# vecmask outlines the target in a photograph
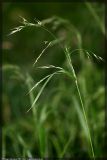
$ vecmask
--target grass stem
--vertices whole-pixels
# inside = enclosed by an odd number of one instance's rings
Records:
[[[76,74],[74,68],[72,64],[71,57],[70,57],[68,49],[66,47],[66,53],[65,51],[67,59],[67,60],[69,64],[70,67],[75,79],[75,83],[78,93],[81,105],[83,112],[84,117],[86,124],[88,132],[89,139],[91,148],[92,156],[95,160],[95,156],[93,147],[92,140],[89,127],[87,118],[86,114],[85,109],[82,98],[79,87]]]

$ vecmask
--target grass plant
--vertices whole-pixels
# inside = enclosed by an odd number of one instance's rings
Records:
[[[18,148],[23,147],[23,157],[33,157],[33,152],[36,152],[38,157],[51,157],[55,149],[55,154],[61,158],[66,157],[66,152],[69,157],[71,151],[70,146],[74,140],[74,136],[76,133],[76,129],[74,129],[74,135],[72,129],[70,132],[68,126],[67,133],[69,136],[65,141],[63,137],[66,132],[58,128],[57,124],[60,123],[57,116],[62,117],[56,109],[59,104],[61,97],[64,97],[60,91],[61,90],[67,93],[66,97],[70,103],[69,107],[74,101],[74,116],[76,111],[81,125],[83,129],[84,134],[89,146],[88,151],[89,157],[96,158],[97,154],[95,151],[93,143],[93,138],[91,132],[88,114],[86,110],[87,109],[85,105],[85,100],[82,94],[81,88],[78,81],[78,76],[74,68],[75,68],[73,62],[72,63],[73,58],[72,57],[75,53],[79,53],[78,55],[81,61],[82,65],[84,65],[85,61],[92,61],[89,59],[93,58],[93,57],[99,61],[105,61],[101,57],[92,52],[82,48],[82,38],[80,33],[75,26],[74,26],[68,21],[59,17],[55,16],[41,21],[35,19],[35,23],[28,22],[25,18],[21,17],[21,21],[22,25],[13,29],[9,35],[12,35],[25,29],[28,27],[34,27],[42,29],[47,32],[47,34],[52,37],[52,41],[45,41],[45,47],[40,54],[39,54],[34,62],[33,67],[39,69],[46,70],[50,70],[49,74],[41,78],[38,82],[34,83],[33,79],[28,72],[25,74],[21,73],[20,68],[10,65],[5,65],[3,68],[4,73],[8,70],[14,70],[14,78],[17,78],[23,80],[28,90],[27,96],[29,95],[30,102],[31,106],[27,110],[26,112],[29,117],[30,113],[29,110],[32,110],[32,114],[29,118],[29,123],[24,122],[20,122],[20,125],[17,123],[18,128],[21,125],[25,127],[29,131],[33,131],[33,135],[31,140],[31,142],[33,138],[37,139],[32,143],[26,144],[26,140],[22,138],[21,133],[16,135],[16,141],[19,142],[15,148],[17,153],[21,152]],[[42,66],[38,66],[39,61],[49,49],[57,45],[61,50],[61,51],[65,56],[65,60],[63,66],[58,66],[51,64],[47,64]],[[53,103],[54,109],[47,100],[42,103],[39,103],[40,95],[42,98],[42,94],[44,94],[45,90],[52,80],[53,77],[56,78],[59,77],[58,82],[62,81],[61,82],[61,87],[58,88],[59,92],[54,97]],[[46,27],[46,25],[51,24],[55,31],[59,26],[63,25],[65,29],[69,32],[70,36],[74,33],[76,37],[78,43],[77,49],[73,50],[70,47],[70,40],[67,41],[66,38],[56,36],[51,30]],[[51,130],[54,132],[51,126],[47,122],[50,117],[50,123],[52,122],[54,128],[55,125],[57,135],[59,139],[59,142],[55,135],[48,132]],[[69,108],[69,114],[65,113],[64,117],[68,114],[69,116],[65,119],[63,123],[70,126],[69,122],[70,117],[70,112],[73,118],[73,113],[71,113],[71,108]],[[5,157],[6,155],[5,133],[3,139],[3,151],[2,156]],[[69,88],[67,88],[63,79],[66,77],[70,81]],[[14,142],[12,135],[14,132],[11,127],[6,130],[11,131],[10,137]],[[104,34],[104,31],[101,25],[100,26]],[[32,152],[29,147],[29,146],[32,146]],[[51,116],[56,119],[51,120]],[[50,141],[48,135],[52,137]],[[37,149],[33,150],[35,147],[35,143]],[[72,126],[75,126],[73,122],[72,121]],[[82,70],[86,70],[83,67]],[[35,96],[35,90],[37,91]],[[73,87],[74,91],[71,90]],[[71,153],[73,157],[75,156]],[[32,123],[32,126],[29,124]],[[76,87],[76,92],[75,90]]]

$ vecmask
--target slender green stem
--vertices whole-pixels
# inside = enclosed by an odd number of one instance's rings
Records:
[[[88,132],[89,139],[91,148],[92,155],[95,160],[95,156],[92,142],[91,135],[88,123],[86,114],[83,102],[80,91],[78,83],[76,74],[73,66],[72,63],[69,53],[66,47],[66,56],[70,67],[75,79],[75,82],[78,93],[82,108],[84,117],[86,124]]]
[[[92,155],[95,160],[95,156],[92,142],[90,131],[88,125],[88,120],[87,119],[85,110],[83,102],[80,91],[77,80],[75,82],[76,86],[79,96],[82,108],[84,116],[86,123],[89,137],[90,145],[91,145]]]

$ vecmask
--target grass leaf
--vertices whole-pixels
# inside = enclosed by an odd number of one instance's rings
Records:
[[[40,90],[35,99],[32,105],[28,110],[27,112],[29,112],[34,106],[42,93],[44,89],[48,83],[54,75],[59,73],[61,72],[56,71],[58,72],[55,72],[48,77],[48,78]]]

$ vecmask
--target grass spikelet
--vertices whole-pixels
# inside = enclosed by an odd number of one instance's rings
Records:
[[[12,29],[12,31],[7,35],[9,36],[15,34],[15,33],[20,31],[25,27],[23,26],[18,26],[20,27],[16,27]]]
[[[57,66],[51,65],[47,65],[49,66],[41,66],[36,68],[47,69],[53,68],[56,69],[63,70],[63,68]]]
[[[74,53],[80,53],[80,54],[84,52],[85,53],[90,60],[92,57],[95,57],[97,60],[105,62],[105,61],[102,57],[98,56],[94,53],[91,51],[89,51],[85,49],[80,48],[82,49],[76,49],[70,52],[69,50],[69,53],[70,55]],[[83,52],[79,52],[82,51],[83,51]]]

